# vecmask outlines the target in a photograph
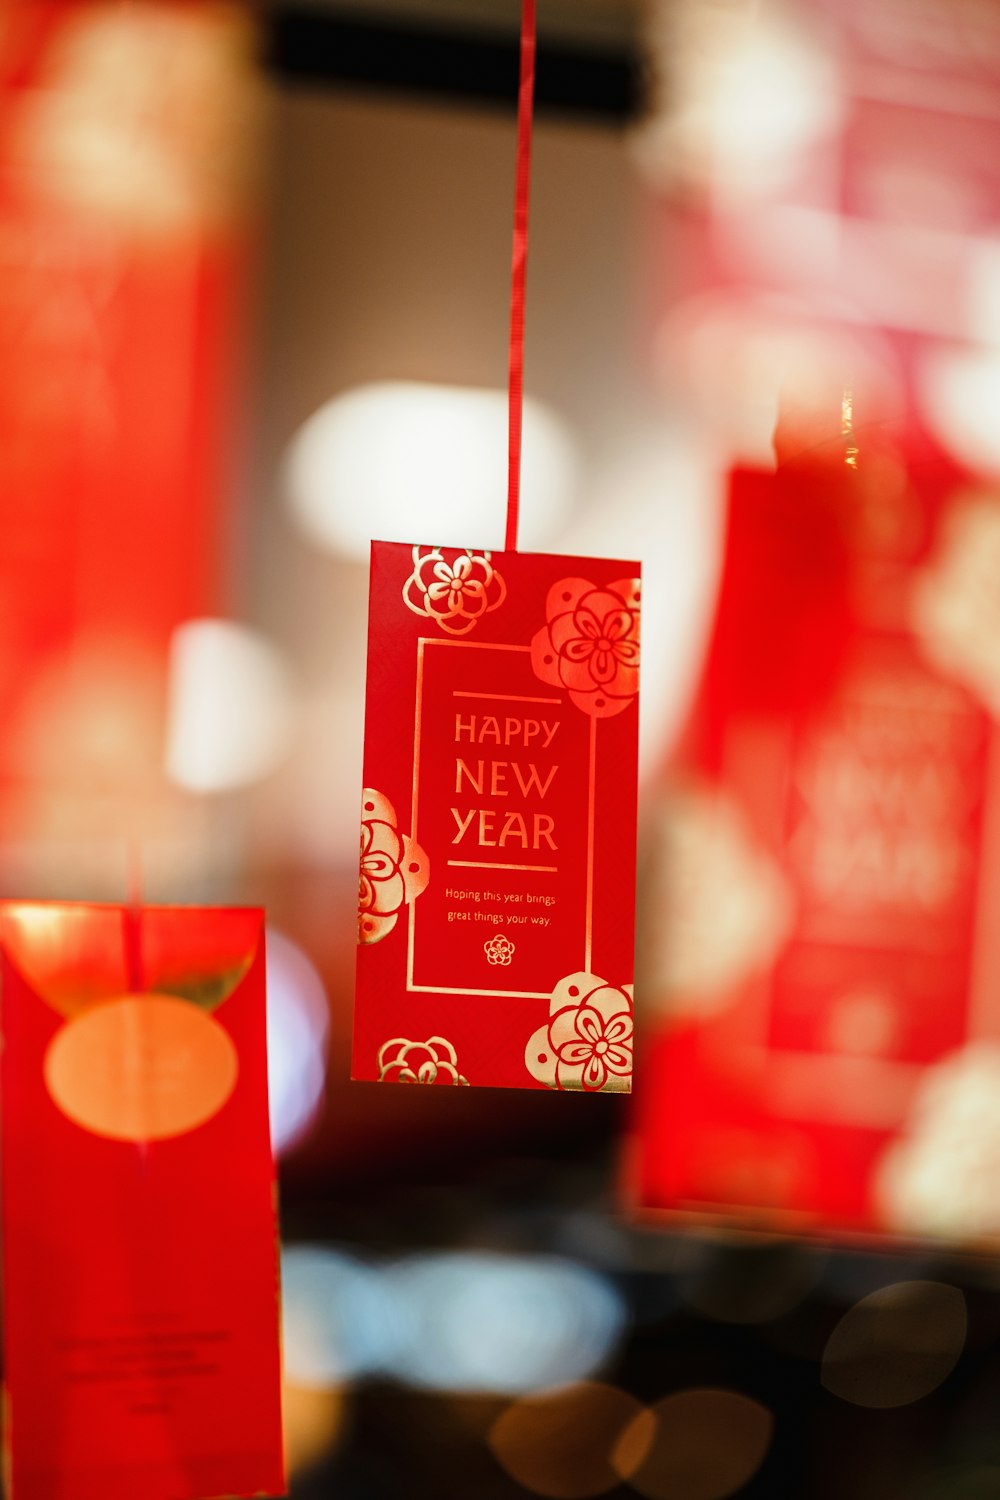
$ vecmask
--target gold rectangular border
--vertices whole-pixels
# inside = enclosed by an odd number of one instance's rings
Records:
[[[530,653],[530,646],[487,642],[457,641],[419,637],[417,643],[417,661],[410,836],[418,842],[418,816],[424,662],[424,647],[431,646]],[[587,866],[584,971],[591,971],[594,880],[594,847],[596,768],[596,720],[591,716],[590,725],[588,799]],[[407,951],[406,989],[409,993],[440,993],[478,997],[550,999],[550,992],[532,992],[505,990],[470,989],[415,984],[413,979],[415,935],[416,901],[409,903]],[[509,701],[528,701],[555,704],[564,701],[558,698],[527,698],[512,694]],[[480,697],[499,697],[508,695],[474,695]],[[527,870],[541,867],[519,867]],[[495,868],[515,868],[509,865]]]

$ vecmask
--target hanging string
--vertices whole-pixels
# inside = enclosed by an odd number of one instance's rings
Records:
[[[127,884],[127,902],[124,914],[124,939],[127,986],[130,993],[139,993],[145,989],[141,945],[141,909],[143,897],[143,873],[141,849],[137,838],[130,836],[126,848]]]
[[[535,77],[536,32],[536,0],[522,0],[518,122],[512,265],[509,355],[509,474],[505,549],[516,550],[520,499],[523,397],[525,299],[533,108]]]
[[[856,471],[858,465],[858,458],[859,450],[854,440],[854,404],[853,391],[850,387],[846,387],[843,392],[841,414],[841,435],[844,441],[845,461],[846,465]]]

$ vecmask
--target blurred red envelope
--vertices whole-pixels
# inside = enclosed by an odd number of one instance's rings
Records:
[[[71,904],[9,903],[0,908],[2,983],[3,1276],[8,1465],[15,1500],[195,1500],[210,1495],[282,1494],[284,1487],[280,1410],[277,1233],[267,1097],[263,920],[259,910],[124,908]]]
[[[650,1029],[638,1098],[634,1191],[639,1207],[756,1227],[841,1235],[933,1235],[972,1242],[1000,1234],[995,1168],[1000,1142],[1000,951],[992,915],[1000,888],[996,721],[1000,710],[1000,621],[993,560],[1000,554],[1000,502],[932,453],[916,454],[906,475],[889,440],[866,435],[855,472],[838,442],[780,464],[777,473],[736,472],[731,486],[727,551],[715,630],[695,712],[671,774],[656,876],[647,894],[645,983]]]

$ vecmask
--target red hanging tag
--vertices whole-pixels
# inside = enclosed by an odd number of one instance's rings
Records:
[[[661,887],[653,875],[645,992],[661,1023],[646,1050],[636,1145],[636,1195],[642,1207],[773,1230],[848,1235],[934,1235],[983,1243],[1000,1235],[990,1130],[969,1131],[969,1107],[988,1111],[1000,1077],[1000,956],[992,914],[1000,881],[996,783],[996,658],[989,558],[1000,528],[996,499],[939,459],[904,470],[890,444],[858,440],[847,421],[842,438],[770,473],[739,471],[732,475],[726,557],[714,636],[665,820]]]
[[[385,1081],[627,1091],[631,1082],[639,603],[639,567],[631,562],[374,543],[372,556],[364,793],[362,817],[354,1077]]]
[[[0,908],[2,983],[2,1144],[4,1333],[9,1491],[15,1500],[187,1500],[209,1495],[283,1495],[277,1295],[277,1233],[267,1107],[262,916],[259,911],[172,910],[19,903]]]
[[[535,0],[523,0],[511,301],[509,485],[505,552],[374,543],[372,557],[353,1077],[383,1081],[626,1092],[631,1086],[633,949],[639,642],[639,564],[517,552],[523,394],[525,287],[535,51]]]

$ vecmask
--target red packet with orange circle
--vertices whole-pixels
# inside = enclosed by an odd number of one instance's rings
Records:
[[[280,1411],[277,1237],[267,1102],[263,925],[259,910],[141,909],[71,904],[12,903],[0,908],[2,983],[2,1179],[6,1454],[11,1500],[175,1500],[284,1493]]]
[[[353,1077],[381,1081],[627,1092],[631,1081],[640,571],[637,563],[561,556],[374,543],[372,555]]]

